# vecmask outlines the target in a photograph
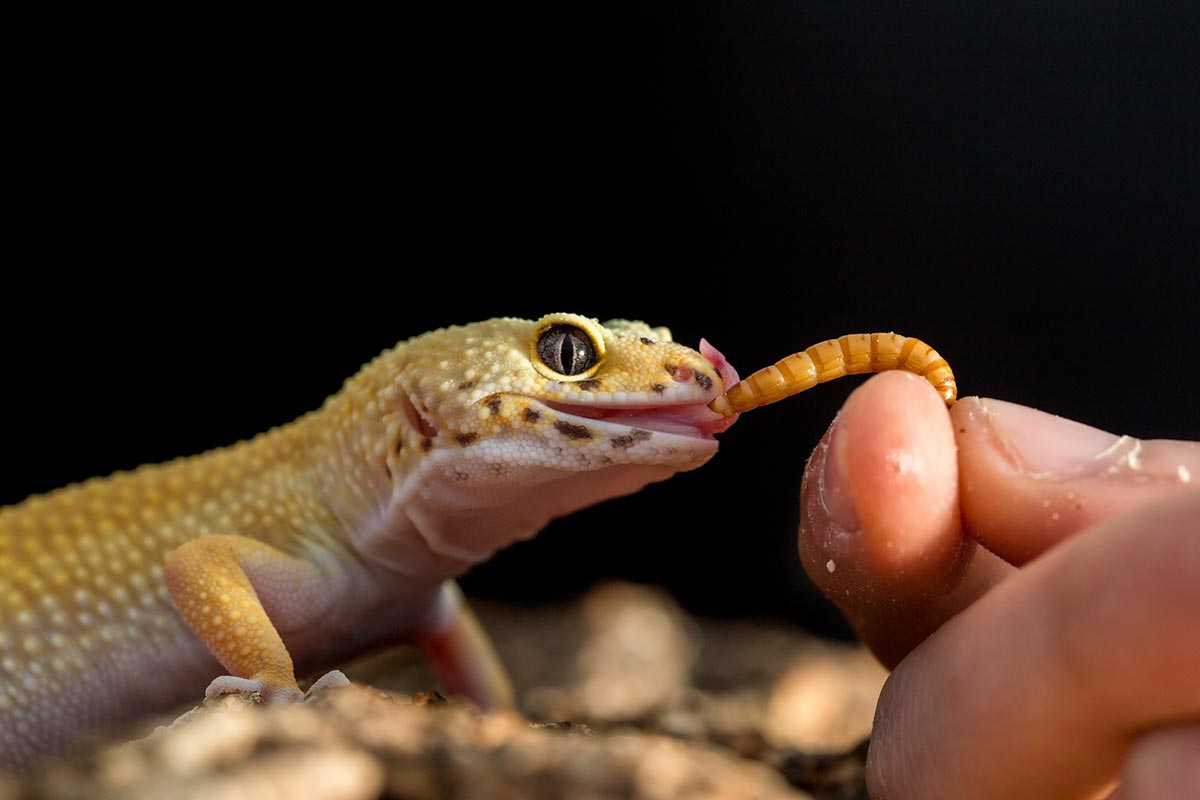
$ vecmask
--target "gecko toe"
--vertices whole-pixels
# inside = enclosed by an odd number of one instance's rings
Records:
[[[302,699],[303,695],[294,687],[272,685],[261,680],[243,678],[235,676],[225,675],[214,679],[207,688],[205,694],[206,699],[214,699],[227,694],[247,694],[258,695],[263,703],[275,705],[288,704]]]
[[[305,693],[304,698],[306,700],[310,698],[316,693],[322,690],[336,688],[340,688],[351,685],[349,679],[339,670],[332,670],[314,682]]]
[[[223,675],[215,679],[210,683],[205,692],[206,699],[214,699],[222,695],[246,693],[253,694],[263,694],[265,690],[264,684],[260,681],[227,675]]]

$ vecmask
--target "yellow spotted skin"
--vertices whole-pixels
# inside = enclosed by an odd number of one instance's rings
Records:
[[[19,769],[96,728],[192,700],[224,672],[249,681],[271,702],[300,697],[296,677],[326,669],[374,646],[399,641],[418,642],[430,655],[442,679],[482,702],[504,702],[503,678],[485,639],[461,605],[451,579],[501,547],[535,533],[548,519],[702,464],[717,451],[712,437],[638,427],[655,421],[646,408],[701,409],[725,390],[716,368],[699,353],[671,341],[667,330],[627,321],[599,322],[567,313],[535,320],[500,319],[434,331],[399,344],[367,365],[319,410],[249,441],[207,453],[71,486],[0,511],[0,768]],[[565,325],[592,341],[600,359],[581,375],[559,375],[538,359],[538,337],[551,325]]]

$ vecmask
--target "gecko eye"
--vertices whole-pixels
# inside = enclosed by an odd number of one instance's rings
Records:
[[[585,372],[597,364],[598,358],[595,345],[586,332],[572,325],[554,325],[541,334],[537,344],[537,354],[545,366],[558,374],[568,376],[578,375]]]

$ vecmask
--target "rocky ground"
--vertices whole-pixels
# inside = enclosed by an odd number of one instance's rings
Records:
[[[569,607],[541,610],[486,606],[476,608],[512,672],[522,713],[481,714],[429,691],[432,682],[413,650],[400,649],[367,659],[346,670],[355,686],[326,692],[299,706],[263,707],[251,697],[232,696],[200,706],[140,739],[96,749],[0,786],[0,797],[59,798],[316,798],[332,800],[367,798],[575,799],[628,798],[651,800],[699,799],[866,798],[861,770],[872,711],[886,672],[862,649],[826,643],[780,625],[698,621],[685,616],[667,596],[649,588],[617,584],[599,588]]]

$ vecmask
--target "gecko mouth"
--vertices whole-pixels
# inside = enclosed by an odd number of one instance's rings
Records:
[[[723,432],[733,423],[734,419],[728,419],[710,410],[703,402],[675,405],[631,407],[603,407],[567,404],[550,401],[542,401],[548,408],[571,416],[655,432],[698,438],[712,439],[714,434]]]
[[[541,401],[549,408],[572,416],[625,426],[634,429],[712,440],[714,434],[724,432],[736,421],[739,414],[728,418],[707,408],[708,399],[690,403],[665,405],[619,406],[605,406],[560,403],[549,401]],[[738,383],[739,379],[737,372],[722,354],[705,339],[701,339],[699,351],[715,368],[726,389]]]

